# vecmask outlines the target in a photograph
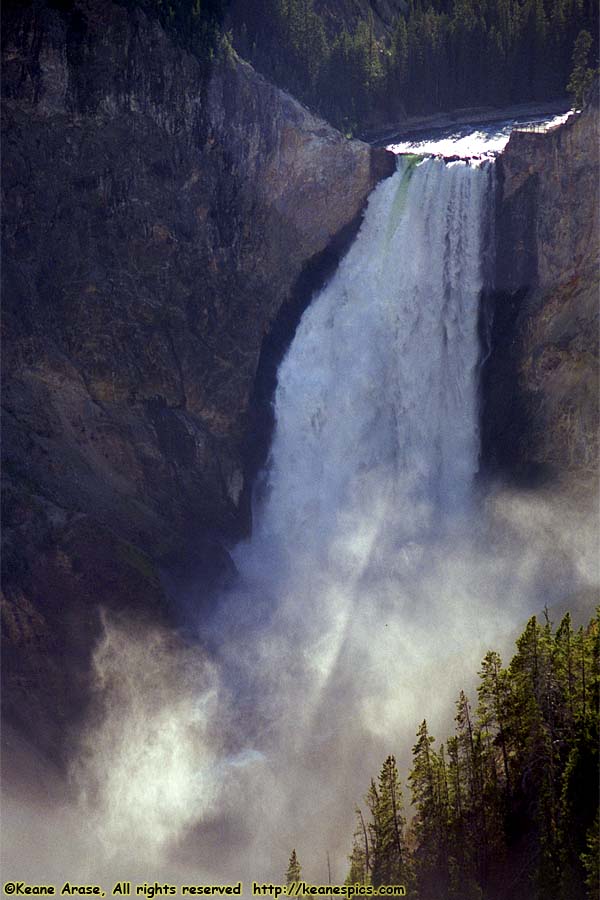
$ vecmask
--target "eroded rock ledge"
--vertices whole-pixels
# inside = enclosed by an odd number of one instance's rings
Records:
[[[514,132],[498,163],[499,182],[496,229],[496,264],[492,352],[484,373],[483,454],[489,468],[534,484],[540,480],[567,483],[572,487],[597,488],[599,407],[598,332],[600,251],[598,190],[599,178],[598,86],[583,112],[572,116],[564,125],[547,133]]]
[[[214,65],[210,77],[144,13],[98,0],[79,0],[72,4],[6,4],[3,14],[4,440],[4,704],[9,715],[31,729],[45,729],[44,743],[58,745],[65,718],[85,695],[88,654],[98,628],[97,605],[161,609],[165,602],[157,570],[194,546],[205,570],[220,567],[221,539],[233,538],[247,526],[244,474],[252,418],[251,395],[263,341],[305,270],[358,219],[372,187],[394,169],[394,157],[357,141],[349,141],[230,53]]]

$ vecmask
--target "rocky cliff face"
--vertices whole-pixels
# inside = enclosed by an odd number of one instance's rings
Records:
[[[496,295],[493,299],[492,353],[485,370],[484,394],[483,451],[488,464],[514,477],[547,478],[585,485],[596,481],[598,461],[598,301],[599,297],[598,118],[597,90],[584,111],[549,133],[514,132],[498,163],[498,190],[496,228]]]
[[[4,570],[5,704],[12,718],[27,710],[25,726],[47,729],[47,744],[57,744],[67,709],[84,697],[88,653],[98,627],[97,604],[163,609],[165,603],[157,569],[194,547],[205,571],[222,566],[222,541],[238,536],[248,525],[246,477],[254,382],[265,339],[302,284],[312,287],[305,274],[357,220],[375,182],[393,170],[394,159],[359,142],[349,142],[230,53],[215,63],[209,76],[144,13],[96,0],[5,6],[3,26],[4,432]],[[69,697],[64,709],[57,708],[56,697]]]

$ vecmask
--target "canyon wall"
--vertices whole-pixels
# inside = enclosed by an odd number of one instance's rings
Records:
[[[225,545],[250,527],[246,466],[254,425],[253,390],[265,339],[290,303],[309,302],[311,270],[357,227],[365,201],[376,182],[395,169],[392,155],[346,139],[225,49],[208,72],[140,10],[92,0],[72,3],[7,4],[3,11],[3,416],[3,613],[4,711],[48,746],[59,746],[69,717],[85,701],[90,646],[98,632],[98,605],[161,611],[167,604],[158,570],[198,565],[207,575],[227,568]]]
[[[599,405],[598,357],[599,265],[599,170],[598,89],[597,84],[584,110],[549,132],[514,131],[498,162],[498,190],[496,214],[496,253],[491,354],[484,371],[483,453],[487,466],[510,477],[536,483],[543,481],[567,483],[571,487],[597,485]]]

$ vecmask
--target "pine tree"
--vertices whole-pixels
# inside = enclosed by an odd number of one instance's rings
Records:
[[[406,825],[403,810],[402,791],[396,762],[394,756],[388,756],[382,767],[377,785],[373,780],[366,799],[373,819],[370,824],[372,853],[371,870],[371,879],[374,886],[389,884],[405,884],[410,878],[409,858],[404,834]]]
[[[532,819],[532,835],[537,845],[538,860],[536,877],[539,890],[550,894],[561,876],[558,867],[558,805],[559,795],[557,746],[558,734],[556,711],[555,674],[553,667],[553,640],[549,620],[542,629],[535,616],[530,619],[517,643],[518,652],[511,662],[510,673],[512,679],[515,704],[513,711],[513,728],[517,734],[520,751],[519,767],[528,774],[522,785],[524,801],[527,805]]]
[[[299,863],[295,849],[293,848],[289,861],[285,877],[286,879],[286,885],[295,884],[299,883],[301,879],[301,867]]]
[[[445,766],[442,774],[443,759],[436,754],[433,748],[435,739],[429,735],[426,719],[417,730],[417,742],[413,748],[413,767],[409,776],[409,782],[412,792],[412,801],[417,811],[414,828],[417,844],[415,851],[419,896],[427,897],[434,896],[436,891],[440,892],[449,882],[448,859],[448,787],[445,772]]]
[[[573,724],[576,712],[575,669],[575,659],[574,636],[570,614],[566,613],[556,631],[554,642],[555,646],[554,657],[554,665],[559,689],[566,702],[562,712],[562,724],[565,729],[570,729]]]
[[[469,701],[462,690],[457,703],[457,713],[455,719],[459,752],[465,777],[466,809],[466,831],[472,852],[474,878],[480,885],[485,886],[488,874],[490,849],[490,831],[489,812],[486,800],[485,777],[485,747],[480,726],[474,719]]]
[[[370,883],[371,860],[368,833],[361,810],[357,807],[356,812],[357,821],[353,839],[353,844],[352,851],[349,857],[350,865],[350,869],[346,881],[347,885],[361,884],[366,885]]]
[[[487,733],[491,734],[493,741],[500,749],[506,794],[510,794],[511,786],[507,724],[510,713],[511,694],[508,673],[503,669],[500,656],[494,651],[489,651],[484,658],[480,672],[480,684],[478,688],[479,705],[477,710],[477,714],[480,727]]]
[[[586,30],[582,30],[577,37],[573,51],[571,76],[567,85],[567,91],[573,96],[574,100],[575,106],[579,108],[583,105],[584,98],[593,81],[594,71],[589,65],[589,57],[592,44],[592,39],[590,33]]]
[[[599,812],[587,835],[586,849],[581,855],[581,860],[586,873],[585,882],[590,900],[595,900],[600,894],[600,812]]]
[[[600,793],[599,766],[599,749],[600,737],[598,712],[593,692],[589,701],[586,697],[590,684],[597,684],[597,623],[593,621],[587,629],[581,629],[576,642],[567,614],[556,633],[557,646],[562,647],[562,661],[564,692],[564,713],[569,725],[563,743],[568,752],[562,769],[558,840],[561,856],[561,887],[566,900],[583,895],[584,884],[597,884],[598,855],[594,863],[589,854],[590,848],[597,847],[598,835],[594,836],[595,819],[598,814],[598,797]]]

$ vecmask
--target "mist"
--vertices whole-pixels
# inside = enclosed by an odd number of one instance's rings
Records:
[[[335,277],[308,309],[280,370],[275,404],[276,426],[270,458],[257,489],[253,537],[233,550],[239,578],[182,634],[128,618],[104,617],[104,634],[94,654],[95,691],[86,726],[74,740],[67,790],[42,799],[39,792],[5,803],[4,871],[19,878],[100,880],[107,891],[116,880],[215,883],[282,881],[291,849],[296,848],[306,880],[325,883],[329,852],[334,883],[345,880],[355,811],[388,753],[394,753],[406,778],[417,727],[424,717],[439,740],[451,732],[456,696],[463,687],[474,698],[478,665],[487,649],[498,649],[508,663],[514,639],[529,616],[547,607],[555,620],[568,607],[584,621],[597,585],[597,516],[594,503],[556,489],[525,492],[479,482],[479,373],[478,304],[485,277],[481,261],[493,178],[492,167],[428,161],[420,165],[408,161],[373,193],[361,232]]]
[[[5,876],[59,883],[68,879],[102,884],[108,890],[117,879],[200,883],[282,879],[292,846],[296,848],[306,877],[320,883],[327,880],[326,852],[330,853],[334,883],[346,877],[355,811],[386,755],[394,752],[406,777],[417,725],[426,717],[432,734],[443,740],[452,730],[455,701],[462,687],[475,700],[477,666],[487,649],[497,648],[508,663],[515,639],[530,614],[540,614],[546,604],[555,622],[568,608],[582,624],[590,614],[598,581],[596,510],[567,495],[497,490],[480,499],[468,529],[427,548],[427,561],[403,560],[408,571],[340,587],[322,578],[305,585],[289,583],[284,603],[257,620],[252,613],[252,593],[230,591],[209,626],[222,636],[217,652],[160,628],[125,619],[105,619],[105,632],[94,657],[96,691],[86,730],[79,737],[67,783],[27,747],[12,748],[22,768],[19,784],[3,783],[2,857]]]

